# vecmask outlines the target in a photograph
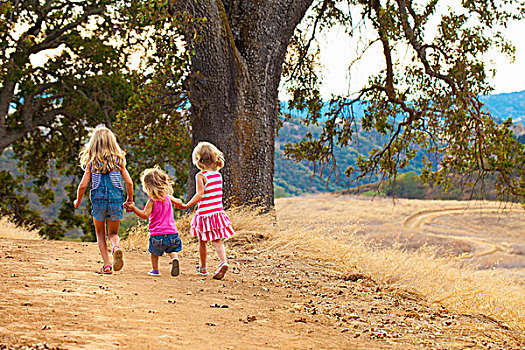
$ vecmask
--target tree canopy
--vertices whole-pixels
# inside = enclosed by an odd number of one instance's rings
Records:
[[[440,0],[424,1],[397,0],[393,1],[366,0],[362,1],[321,1],[317,3],[305,31],[297,31],[292,43],[296,49],[290,55],[283,74],[292,95],[290,106],[310,112],[303,122],[323,125],[323,131],[319,137],[308,135],[301,142],[287,146],[286,155],[294,159],[311,161],[321,166],[332,166],[335,146],[348,146],[358,130],[373,130],[388,137],[384,145],[371,151],[368,157],[359,157],[357,167],[345,169],[345,175],[357,178],[378,174],[391,179],[421,151],[426,153],[423,177],[426,181],[449,185],[454,177],[460,176],[467,185],[473,186],[488,176],[496,175],[498,192],[503,198],[517,200],[525,199],[525,154],[523,145],[516,141],[509,129],[511,118],[498,125],[480,101],[480,97],[493,91],[489,79],[495,70],[482,60],[488,51],[495,48],[512,58],[515,48],[505,40],[502,32],[509,21],[523,19],[524,3],[520,1],[495,2],[480,0],[449,4]],[[385,65],[371,78],[366,86],[352,96],[332,96],[328,113],[321,115],[322,102],[319,91],[320,76],[314,68],[316,56],[315,38],[318,32],[335,24],[345,29],[353,36],[361,25],[374,32],[364,49],[380,44]],[[360,12],[357,25],[353,26],[351,20],[355,10],[351,6],[357,6]],[[365,108],[363,118],[357,118],[354,109],[358,105]]]
[[[65,1],[9,1],[0,3],[0,46],[1,50],[0,73],[0,151],[11,147],[22,173],[15,173],[3,168],[0,173],[0,215],[11,215],[16,222],[40,228],[45,236],[56,238],[63,236],[64,228],[81,227],[87,234],[92,230],[88,214],[75,214],[71,203],[81,171],[77,154],[94,126],[104,124],[116,131],[123,146],[134,145],[130,164],[148,165],[187,162],[188,129],[180,120],[165,122],[174,113],[181,116],[176,107],[185,104],[181,87],[164,97],[168,102],[161,105],[149,100],[153,85],[168,88],[180,83],[185,70],[188,55],[182,46],[177,47],[175,38],[182,36],[191,19],[183,14],[169,15],[159,2],[97,0]],[[54,187],[58,177],[67,177],[69,198],[63,201],[59,215],[54,222],[45,222],[38,210],[30,209],[27,192],[37,193],[42,206],[51,205],[55,199]],[[140,150],[151,145],[151,136],[163,128],[176,128],[176,139],[186,146],[173,153],[171,148],[159,152],[148,149],[147,156]],[[182,187],[186,181],[184,172],[178,171],[177,186]],[[168,143],[157,138],[154,143],[160,149]],[[130,123],[121,123],[126,112]],[[148,129],[142,128],[147,121],[152,126]],[[174,74],[178,75],[176,79],[169,79]]]
[[[310,161],[335,172],[333,154],[336,147],[347,147],[358,130],[379,132],[387,140],[382,147],[372,150],[368,157],[359,157],[356,168],[343,169],[346,175],[360,178],[374,173],[391,179],[421,152],[425,153],[424,179],[442,184],[459,175],[472,185],[495,173],[500,194],[514,200],[525,198],[525,147],[516,141],[509,129],[510,121],[498,124],[484,108],[479,97],[491,92],[489,77],[493,73],[482,57],[493,47],[512,57],[514,49],[503,37],[507,21],[523,19],[525,9],[523,1],[464,0],[453,5],[443,0],[336,0],[198,1],[191,0],[151,1],[82,0],[32,1],[17,0],[0,3],[0,150],[11,149],[22,173],[0,170],[0,215],[12,215],[16,221],[43,228],[44,235],[56,238],[62,236],[63,228],[80,227],[86,232],[92,230],[88,215],[75,213],[71,201],[81,171],[78,165],[78,152],[94,126],[102,123],[114,130],[128,154],[132,176],[151,165],[169,166],[176,179],[176,193],[181,195],[187,182],[192,134],[208,125],[201,117],[220,111],[219,119],[228,120],[243,138],[224,135],[236,153],[245,155],[260,148],[249,144],[252,135],[274,135],[274,123],[251,124],[252,119],[279,118],[277,94],[279,79],[291,97],[289,107],[309,112],[302,122],[321,126],[321,131],[285,148],[286,155],[292,159]],[[332,96],[327,114],[321,112],[324,103],[319,90],[322,77],[318,68],[319,34],[333,27],[340,27],[350,36],[357,36],[361,27],[372,33],[364,48],[380,45],[384,63],[364,88],[352,95]],[[29,208],[26,192],[30,191],[38,195],[43,206],[55,202],[53,187],[60,175],[69,178],[69,200],[65,200],[55,222],[44,222],[38,212]],[[273,172],[273,152],[263,151],[267,163],[258,173]],[[220,85],[235,85],[227,97],[216,96]],[[218,81],[207,75],[217,71],[232,80]],[[235,163],[226,180],[236,182]],[[353,112],[357,105],[365,110],[361,119]],[[349,65],[361,57],[361,52],[349,58]],[[244,119],[229,118],[229,112],[242,115]],[[38,55],[49,57],[37,64]],[[259,164],[254,155],[249,164]]]

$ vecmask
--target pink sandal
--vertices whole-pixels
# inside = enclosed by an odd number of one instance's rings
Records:
[[[109,275],[113,273],[112,266],[111,264],[106,264],[108,265],[104,265],[100,270],[101,275],[102,274],[106,274]]]

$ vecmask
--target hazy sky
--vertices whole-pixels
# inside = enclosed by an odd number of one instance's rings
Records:
[[[329,99],[332,94],[346,94],[359,91],[367,81],[369,76],[377,72],[385,66],[381,45],[377,43],[365,52],[361,60],[354,64],[349,73],[348,66],[351,60],[355,59],[363,47],[363,43],[358,39],[359,35],[350,38],[339,28],[333,28],[323,37],[318,38],[321,49],[321,55],[320,60],[323,67],[322,73],[323,81],[321,92],[325,100]],[[509,24],[508,28],[502,29],[503,34],[516,46],[515,60],[512,64],[506,56],[494,52],[486,57],[486,61],[493,61],[489,64],[497,69],[496,75],[492,80],[492,85],[495,89],[493,93],[504,93],[525,90],[525,20]],[[29,57],[34,65],[42,65],[50,58],[61,52],[63,47],[53,50],[47,50],[36,55]],[[279,96],[281,100],[287,99],[286,93],[281,90]],[[373,31],[366,34],[366,30],[362,29],[360,33],[364,36],[374,35]],[[443,0],[444,6],[453,0]]]
[[[321,47],[321,63],[323,67],[323,79],[322,94],[324,99],[328,99],[333,94],[343,94],[357,91],[364,85],[371,74],[376,72],[385,65],[381,45],[377,43],[365,53],[362,60],[355,64],[349,74],[348,69],[349,61],[357,55],[359,44],[357,40],[348,38],[340,29],[332,29],[325,38],[319,40]],[[525,90],[525,20],[520,22],[513,22],[506,29],[502,29],[503,34],[516,46],[515,60],[512,64],[506,56],[494,52],[486,57],[486,61],[490,60],[494,63],[486,63],[496,68],[497,72],[492,82],[495,89],[493,93],[504,93]]]

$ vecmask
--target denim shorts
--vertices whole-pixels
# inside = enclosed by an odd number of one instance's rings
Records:
[[[91,191],[91,205],[92,209],[91,214],[96,220],[103,221],[107,220],[114,221],[122,220],[123,216],[123,190],[111,189],[103,190],[99,188]]]
[[[182,249],[182,243],[179,234],[167,234],[165,235],[158,235],[150,236],[149,241],[149,246],[148,251],[152,254],[158,256],[162,256],[165,251],[165,253],[180,252]]]

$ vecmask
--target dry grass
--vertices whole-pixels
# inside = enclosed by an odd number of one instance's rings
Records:
[[[6,217],[2,217],[0,220],[0,238],[21,239],[25,239],[38,240],[42,239],[37,230],[32,230],[22,226],[18,226],[11,221]]]
[[[226,211],[228,215],[231,219],[235,234],[232,238],[228,240],[228,245],[249,244],[254,241],[260,241],[268,237],[274,230],[273,222],[275,221],[273,213],[259,215],[257,210],[247,207],[232,208]],[[147,223],[140,223],[133,227],[127,232],[128,236],[120,245],[127,250],[136,250],[147,251],[149,234]],[[190,225],[193,214],[185,215],[175,221],[183,243],[183,251],[196,251],[197,240],[190,232]]]
[[[352,245],[321,235],[322,227],[307,229],[299,227],[288,227],[270,240],[270,248],[296,252],[300,256],[317,259],[328,263],[341,273],[348,273],[357,269],[378,282],[394,288],[406,289],[416,293],[451,310],[461,313],[474,315],[481,314],[505,323],[511,328],[525,330],[525,289],[514,281],[490,271],[479,271],[461,266],[457,259],[436,257],[432,249],[423,249],[418,252],[410,252],[389,248],[379,248],[371,246],[355,235]],[[352,235],[351,229],[343,229],[347,235]]]
[[[433,249],[427,247],[415,252],[409,252],[395,247],[382,248],[369,244],[359,232],[364,229],[360,225],[340,222],[343,218],[340,213],[326,208],[326,214],[308,214],[302,211],[297,211],[295,219],[279,218],[279,225],[276,225],[275,212],[259,216],[256,210],[241,207],[228,210],[228,214],[232,221],[236,234],[228,243],[228,248],[242,245],[247,249],[254,248],[271,251],[276,250],[286,253],[294,252],[298,257],[311,258],[325,262],[327,266],[342,274],[358,270],[378,282],[390,287],[417,293],[432,302],[440,304],[453,311],[474,315],[481,314],[502,322],[515,329],[525,330],[525,288],[516,281],[498,275],[497,271],[477,270],[463,266],[458,258],[446,257],[438,257]],[[147,249],[147,226],[133,228],[123,246],[129,249]],[[195,249],[195,239],[189,235],[190,216],[185,216],[176,221],[186,249]]]

